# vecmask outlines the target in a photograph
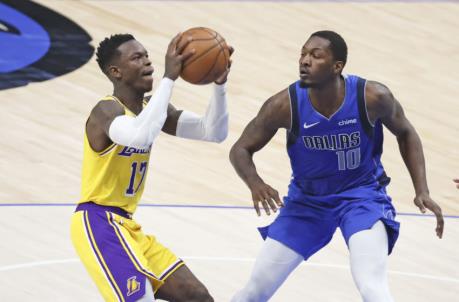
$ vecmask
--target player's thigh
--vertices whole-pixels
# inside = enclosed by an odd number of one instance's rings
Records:
[[[188,297],[190,300],[196,297],[208,297],[209,293],[203,283],[197,279],[197,278],[186,265],[182,265],[164,280],[164,284],[159,288],[155,295],[156,298],[161,299],[173,301],[186,301]]]
[[[155,292],[163,286],[165,280],[167,280],[180,266],[184,265],[183,261],[176,256],[171,250],[158,241],[154,235],[148,235],[144,234],[141,227],[133,220],[125,221],[119,229],[119,234],[126,247],[131,253],[132,258],[138,270],[149,277]]]
[[[349,204],[344,212],[345,214],[341,216],[340,228],[347,244],[349,245],[349,240],[353,235],[362,231],[369,230],[379,221],[381,221],[385,227],[389,243],[388,252],[391,252],[398,238],[400,223],[395,220],[395,210],[389,198],[369,198],[369,199]]]
[[[309,215],[301,215],[301,213],[296,216],[291,215],[287,216],[283,216],[279,215],[273,223],[268,228],[267,237],[277,241],[288,247],[297,253],[303,256],[304,259],[307,259],[325,246],[330,242],[337,227],[337,222],[333,219],[322,218]]]
[[[115,222],[108,213],[95,211],[80,211],[73,214],[71,230],[72,241],[79,257],[98,288],[100,292],[106,301],[122,301],[128,298],[135,300],[143,296],[145,291],[145,285],[147,281],[146,273],[139,271],[137,264],[133,262],[131,252],[126,245],[121,239],[120,233],[116,230]]]

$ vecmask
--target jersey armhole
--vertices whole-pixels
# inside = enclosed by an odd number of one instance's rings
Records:
[[[291,119],[291,125],[290,129],[287,130],[287,146],[289,146],[295,143],[297,138],[298,138],[299,132],[299,126],[298,105],[298,101],[296,89],[296,83],[294,83],[289,86],[288,90],[290,103]]]
[[[99,156],[103,156],[109,153],[115,148],[117,144],[113,142],[110,138],[108,139],[112,142],[107,147],[100,151],[96,151],[93,147],[89,141],[89,138],[87,132],[87,125],[89,121],[89,117],[88,117],[85,123],[84,132],[84,136],[87,141],[88,145],[92,152]],[[115,97],[111,95],[107,95],[98,101],[113,101],[121,105],[124,111],[124,114],[126,114],[126,107]]]
[[[116,145],[112,140],[111,144],[101,151],[95,151],[90,142],[89,141],[88,135],[87,132],[87,124],[89,120],[89,117],[86,121],[85,125],[84,134],[84,138],[87,142],[88,145],[92,152],[93,152],[99,157],[107,154],[116,147]]]
[[[143,101],[143,105],[146,106],[151,99],[152,97],[152,95],[147,95],[149,96],[144,97]]]
[[[360,120],[362,124],[362,126],[365,132],[370,138],[373,137],[374,133],[374,126],[370,121],[368,115],[366,104],[365,95],[365,89],[367,81],[366,80],[362,78],[358,78],[357,83],[357,93],[358,107]]]

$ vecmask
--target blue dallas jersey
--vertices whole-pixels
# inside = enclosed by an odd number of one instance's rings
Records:
[[[285,206],[281,208],[277,217],[269,226],[258,228],[263,238],[269,237],[283,244],[303,256],[305,260],[328,244],[339,227],[347,244],[353,234],[370,228],[379,220],[384,223],[388,236],[388,254],[392,251],[399,232],[399,223],[394,220],[395,210],[385,189],[389,179],[384,172],[381,161],[383,137],[381,121],[377,121],[374,126],[369,123],[364,98],[365,80],[355,76],[345,76],[345,98],[340,108],[329,118],[324,117],[314,109],[308,96],[308,89],[301,87],[300,82],[293,83],[289,88],[292,113],[292,127],[287,133],[287,150],[290,158],[293,175],[289,187],[288,195],[284,199]]]
[[[308,89],[301,87],[300,81],[294,83],[289,87],[289,91],[292,113],[292,128],[287,133],[287,149],[291,164],[292,176],[288,194],[291,199],[298,199],[301,195],[320,196],[335,194],[363,186],[386,186],[390,180],[385,173],[380,160],[382,151],[383,136],[382,125],[379,119],[373,127],[368,120],[364,97],[365,80],[356,76],[349,75],[344,77],[345,81],[345,98],[340,108],[331,116],[327,118],[314,109],[308,95]]]

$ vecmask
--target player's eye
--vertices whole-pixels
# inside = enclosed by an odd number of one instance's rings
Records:
[[[323,55],[319,52],[313,52],[312,55],[314,58],[321,58],[322,56]]]

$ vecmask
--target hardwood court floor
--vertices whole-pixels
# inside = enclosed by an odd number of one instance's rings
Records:
[[[427,165],[428,180],[432,197],[440,203],[445,213],[454,216],[459,216],[459,193],[450,180],[459,176],[459,107],[456,99],[459,74],[459,22],[459,5],[455,3],[422,2],[416,3],[388,2],[365,3],[273,1],[77,1],[42,0],[38,2],[70,18],[84,28],[94,38],[93,45],[111,33],[130,32],[151,52],[157,84],[163,72],[164,55],[168,42],[178,32],[194,26],[205,26],[217,29],[236,50],[228,88],[230,119],[230,133],[226,141],[219,145],[183,140],[162,134],[155,143],[143,202],[151,204],[211,205],[250,206],[250,193],[231,168],[228,159],[228,150],[265,100],[297,79],[297,63],[301,46],[313,31],[332,28],[342,34],[350,47],[346,72],[382,82],[391,88],[422,138]],[[90,110],[99,98],[111,92],[111,86],[99,70],[94,58],[87,65],[65,76],[19,88],[0,91],[1,104],[0,177],[0,203],[56,204],[77,202],[79,195],[83,127]],[[2,214],[0,225],[0,301],[100,301],[99,295],[76,257],[69,240],[69,219],[73,208],[69,206],[0,207]],[[255,217],[252,210],[161,207],[140,207],[136,216],[147,232],[152,233],[181,256],[207,285],[218,301],[226,301],[248,278],[252,263],[261,242],[255,228],[267,221]],[[390,262],[390,282],[396,301],[456,301],[459,293],[458,272],[459,227],[457,218],[447,218],[444,239],[439,240],[434,237],[434,221],[431,217],[399,216],[402,226],[400,238]],[[300,266],[272,301],[359,301],[347,266],[347,250],[338,232],[330,246],[312,258],[310,265]],[[383,163],[393,180],[389,191],[399,212],[418,212],[412,203],[414,192],[394,138],[387,131]],[[257,169],[266,181],[285,195],[290,173],[284,134],[281,130],[265,149],[256,156]],[[179,108],[204,113],[212,88],[190,85],[179,79],[175,87],[172,103]]]
[[[37,206],[33,207],[2,207],[3,218],[0,222],[1,247],[2,255],[0,266],[1,301],[102,301],[96,288],[76,256],[70,243],[68,222],[72,208],[68,206]],[[217,301],[229,301],[231,296],[247,279],[261,243],[255,227],[263,222],[255,219],[252,211],[247,209],[185,208],[169,207],[141,207],[136,214],[136,220],[142,224],[145,232],[155,234],[160,241],[180,256],[207,287]],[[448,235],[439,242],[433,235],[434,218],[425,217],[399,216],[402,226],[400,238],[392,255],[389,259],[389,281],[395,300],[423,302],[440,301],[456,301],[459,293],[458,250],[459,219],[447,219]],[[348,264],[348,252],[339,230],[329,245],[297,269],[273,298],[273,302],[296,301],[316,301],[320,302],[341,301],[360,301],[358,293],[353,284]]]

